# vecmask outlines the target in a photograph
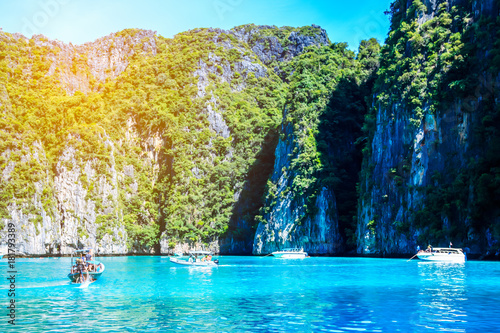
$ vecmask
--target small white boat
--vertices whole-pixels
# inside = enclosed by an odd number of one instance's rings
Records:
[[[170,262],[177,264],[191,266],[217,267],[219,263],[218,259],[212,261],[212,252],[208,251],[191,251],[187,257],[179,256],[176,253],[176,257],[170,257]]]
[[[307,252],[304,252],[302,248],[285,248],[284,250],[272,252],[272,255],[276,257],[276,258],[289,259],[299,259],[307,257]]]
[[[462,249],[456,248],[432,248],[432,251],[421,251],[417,253],[417,257],[422,260],[426,261],[447,262],[454,262],[461,263],[466,261],[466,257]]]

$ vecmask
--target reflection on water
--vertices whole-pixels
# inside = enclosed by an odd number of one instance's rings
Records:
[[[437,331],[460,332],[466,332],[465,323],[467,323],[467,304],[465,263],[418,262],[418,274],[420,282],[420,291],[418,295],[418,315],[414,323],[415,325],[420,326]]]
[[[500,315],[499,302],[500,263],[487,263],[468,262],[464,264],[425,263],[391,259],[329,258],[310,258],[298,261],[274,260],[270,258],[224,257],[223,264],[217,268],[177,266],[160,257],[118,257],[104,259],[107,269],[102,278],[85,289],[77,289],[65,276],[69,264],[64,260],[21,260],[19,285],[17,331],[36,332],[318,332],[350,332],[355,331],[378,332],[491,332],[498,331],[496,320]],[[0,322],[0,332],[9,332],[5,322]],[[0,283],[0,292],[5,292],[5,282]]]

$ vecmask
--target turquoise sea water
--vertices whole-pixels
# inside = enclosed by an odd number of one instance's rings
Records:
[[[7,324],[8,286],[4,278],[0,284],[3,313],[0,325],[0,332],[268,332],[500,332],[500,262],[469,262],[461,264],[425,263],[417,260],[352,258],[310,258],[294,260],[277,259],[270,257],[220,257],[220,268],[194,268],[172,264],[167,257],[101,257],[107,268],[102,278],[84,290],[70,284],[66,276],[69,266],[70,258],[17,259],[16,292],[16,327]],[[0,263],[0,269],[7,275],[7,263],[4,258]]]

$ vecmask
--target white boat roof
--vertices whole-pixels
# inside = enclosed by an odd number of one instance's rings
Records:
[[[191,251],[188,253],[193,254],[206,254],[204,255],[212,254],[212,252],[210,251]]]
[[[460,248],[454,248],[438,247],[433,247],[432,250],[435,251],[457,251],[462,252],[462,249]]]
[[[91,249],[92,248],[87,248],[85,249],[77,249],[73,251],[76,253],[88,253]]]
[[[283,250],[277,251],[275,252],[301,252],[304,250],[301,248],[284,248]]]

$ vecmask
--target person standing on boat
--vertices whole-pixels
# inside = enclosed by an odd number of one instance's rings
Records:
[[[90,248],[88,252],[85,256],[85,259],[87,262],[92,260],[93,254],[93,250],[91,249]]]
[[[83,259],[77,259],[77,272],[81,273],[80,274],[79,281],[81,283],[85,282],[86,278],[87,276],[88,278],[88,272],[84,262]],[[84,272],[86,275],[85,279],[84,277]]]
[[[449,248],[452,248],[453,245],[451,241],[450,240]]]
[[[416,252],[417,250],[417,253],[421,251],[419,250],[421,250],[419,245],[417,245]]]

